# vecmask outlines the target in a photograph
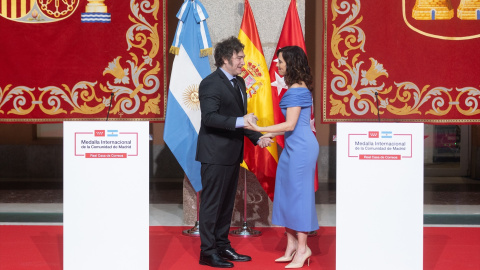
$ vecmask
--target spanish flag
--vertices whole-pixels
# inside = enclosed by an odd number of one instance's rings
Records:
[[[241,75],[245,79],[248,99],[248,113],[254,113],[258,118],[258,126],[269,126],[274,124],[273,108],[270,77],[253,14],[248,0],[245,0],[245,9],[238,38],[245,46],[245,63]],[[255,147],[248,139],[245,139],[244,147],[244,162],[242,166],[253,172],[271,200],[273,201],[276,170],[278,161],[277,142],[266,148]]]

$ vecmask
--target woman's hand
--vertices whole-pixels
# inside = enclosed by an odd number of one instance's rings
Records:
[[[264,138],[268,138],[272,139],[277,135],[273,133],[267,133],[265,134],[264,135],[260,137],[260,139]]]
[[[261,127],[259,127],[256,123],[256,121],[251,119],[247,119],[247,124],[243,127],[246,129],[257,131],[260,131]]]

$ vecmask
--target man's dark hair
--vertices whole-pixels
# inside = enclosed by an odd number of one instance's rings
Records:
[[[233,36],[232,36],[228,38],[227,38],[216,44],[214,52],[215,66],[219,67],[223,66],[224,62],[224,59],[229,60],[229,62],[234,53],[238,53],[244,50],[244,44],[242,44],[239,39]]]

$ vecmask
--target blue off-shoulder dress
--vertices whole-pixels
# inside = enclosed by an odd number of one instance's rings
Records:
[[[279,104],[283,114],[286,116],[286,110],[290,107],[301,107],[301,111],[296,126],[293,131],[285,132],[285,147],[281,154],[277,167],[272,219],[273,224],[286,227],[296,231],[307,232],[316,230],[319,228],[315,205],[314,182],[314,177],[317,159],[319,151],[319,146],[310,126],[310,122],[312,99],[311,92],[306,88],[301,87],[297,88],[290,88],[284,95]]]

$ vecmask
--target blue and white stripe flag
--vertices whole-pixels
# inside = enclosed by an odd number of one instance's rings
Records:
[[[198,31],[196,36],[188,40],[191,42],[197,41],[200,48],[200,54],[202,57],[207,55],[212,54],[212,46],[211,41],[206,22],[208,15],[203,5],[197,0],[185,0],[182,6],[176,16],[179,20],[174,38],[173,43],[170,49],[170,53],[178,55],[181,42],[184,43],[184,37],[186,32],[183,29],[188,17],[194,16],[197,24]]]
[[[202,190],[200,171],[201,164],[195,158],[198,134],[200,128],[201,114],[198,96],[198,88],[201,80],[211,73],[209,62],[207,55],[212,53],[211,42],[206,22],[208,15],[202,4],[197,0],[185,0],[177,15],[180,20],[170,52],[176,54],[173,63],[170,80],[164,135],[164,140],[181,166],[196,192]]]

